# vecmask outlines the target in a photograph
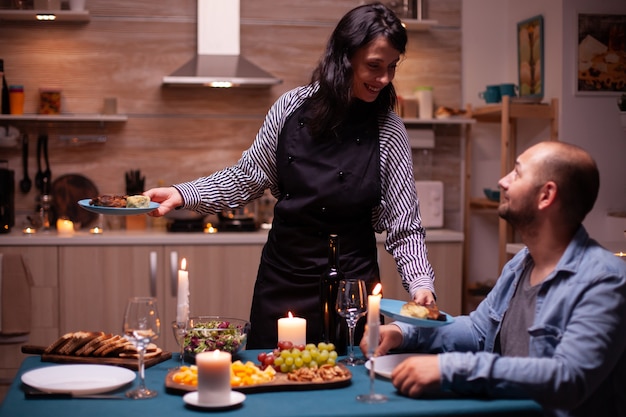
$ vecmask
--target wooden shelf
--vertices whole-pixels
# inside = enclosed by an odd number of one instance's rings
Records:
[[[470,208],[475,209],[497,209],[499,205],[499,202],[497,201],[490,200],[486,198],[471,198],[469,202],[469,204]]]
[[[438,24],[438,21],[434,20],[418,19],[402,19],[402,22],[407,30],[408,32],[415,31],[413,32],[422,31],[429,31],[431,27],[432,27]]]
[[[91,21],[89,11],[85,10],[81,11],[59,10],[12,10],[0,9],[0,20],[7,21],[16,21],[47,22],[71,22],[82,23]],[[55,20],[41,20],[36,17],[39,15],[55,15]]]
[[[22,115],[0,115],[0,121],[6,120],[7,121],[23,121],[46,122],[127,122],[128,116],[121,114],[110,115],[98,114],[67,114],[51,115],[29,114]]]
[[[436,118],[431,119],[409,118],[403,118],[403,122],[406,124],[415,125],[419,124],[428,125],[432,125],[436,124],[440,125],[461,124],[463,125],[476,123],[476,119],[467,117],[452,116],[452,117],[438,119]]]

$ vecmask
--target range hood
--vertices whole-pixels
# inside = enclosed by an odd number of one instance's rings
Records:
[[[240,55],[240,0],[197,0],[197,55],[169,76],[163,77],[162,84],[172,86],[215,87],[269,87],[283,82],[257,66]]]

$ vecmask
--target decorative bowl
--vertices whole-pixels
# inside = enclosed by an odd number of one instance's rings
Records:
[[[230,353],[234,355],[245,349],[250,325],[249,321],[242,319],[218,316],[196,316],[189,319],[187,333],[184,340],[184,351],[185,358],[191,362],[195,362],[195,355],[202,352],[218,350]]]
[[[488,199],[492,201],[499,201],[500,199],[500,191],[496,189],[497,190],[486,188],[483,189],[484,193],[487,198]]]

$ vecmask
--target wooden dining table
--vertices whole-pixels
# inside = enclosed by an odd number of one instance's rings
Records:
[[[387,396],[387,402],[371,404],[357,401],[357,395],[369,393],[372,386],[368,371],[364,365],[350,367],[352,376],[348,385],[326,388],[319,386],[315,390],[300,386],[296,389],[264,390],[246,393],[243,402],[229,409],[198,409],[183,402],[183,392],[166,387],[166,375],[179,365],[178,355],[174,354],[173,358],[145,369],[146,386],[159,392],[153,399],[133,400],[124,397],[124,391],[138,384],[138,379],[112,392],[122,399],[91,399],[69,398],[64,399],[43,397],[35,399],[27,397],[25,392],[27,388],[20,379],[24,373],[44,367],[64,365],[41,361],[40,356],[30,356],[25,358],[0,408],[0,417],[26,416],[30,417],[51,416],[75,417],[88,415],[92,417],[133,416],[169,417],[174,416],[196,416],[203,413],[218,417],[224,416],[235,417],[244,416],[267,417],[328,417],[400,416],[412,417],[425,416],[542,416],[542,409],[535,401],[520,399],[494,399],[461,397],[450,393],[418,399],[412,399],[399,394],[387,378],[377,375],[373,384],[374,392]],[[241,352],[238,359],[255,361],[259,351],[251,350]]]

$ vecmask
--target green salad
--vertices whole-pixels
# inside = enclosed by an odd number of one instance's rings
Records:
[[[247,336],[247,330],[241,325],[236,325],[226,321],[208,321],[204,323],[197,323],[194,328],[190,329],[185,337],[184,345],[184,349],[186,353],[196,354],[201,352],[219,350],[231,353],[237,353],[245,347]]]

